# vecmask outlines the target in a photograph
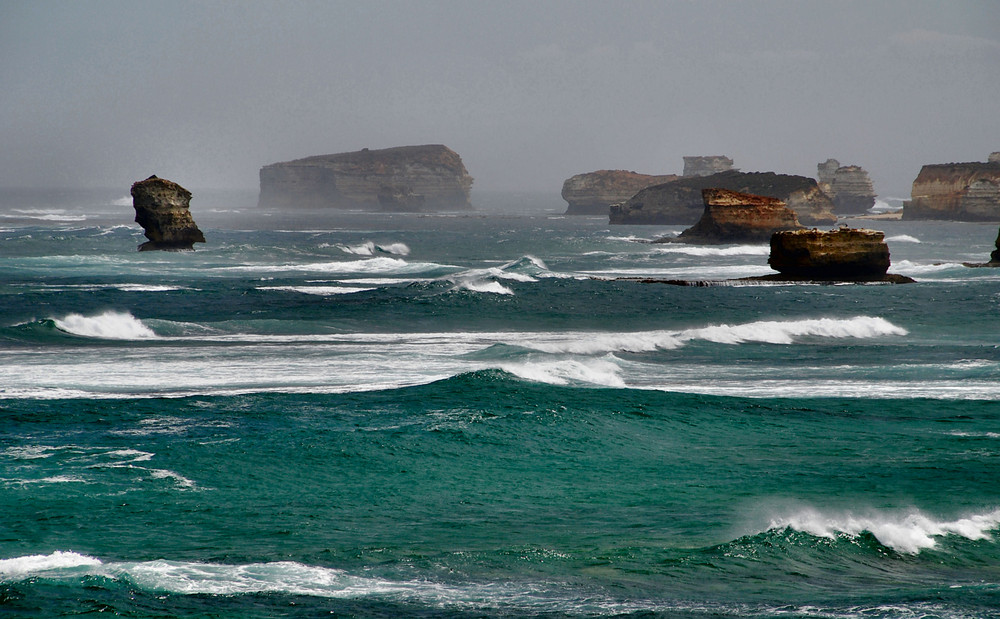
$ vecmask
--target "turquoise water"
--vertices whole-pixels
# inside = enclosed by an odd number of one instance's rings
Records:
[[[996,225],[884,222],[895,271],[918,279],[911,285],[793,285],[680,287],[629,281],[629,276],[720,280],[768,273],[766,246],[664,247],[641,242],[683,227],[610,227],[601,218],[563,218],[544,204],[511,197],[512,211],[490,208],[464,216],[329,215],[292,218],[233,205],[196,215],[209,241],[192,253],[134,252],[142,237],[126,206],[98,200],[89,208],[27,204],[0,222],[0,611],[20,617],[104,612],[126,616],[345,616],[1000,617],[1000,325],[1000,273],[959,264],[987,259]]]

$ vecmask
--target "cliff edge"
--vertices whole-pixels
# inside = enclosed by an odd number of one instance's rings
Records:
[[[599,170],[597,171],[575,175],[564,181],[561,196],[569,204],[565,215],[607,215],[611,205],[628,199],[644,188],[679,179],[677,175],[649,175],[623,170]]]
[[[911,200],[903,202],[903,219],[910,220],[926,219],[968,221],[1000,221],[1000,153],[992,153],[987,163],[973,162],[924,165],[912,185]]]

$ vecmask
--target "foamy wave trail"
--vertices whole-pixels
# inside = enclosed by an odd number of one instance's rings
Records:
[[[374,288],[366,287],[326,286],[265,286],[256,288],[259,290],[270,290],[323,296],[327,296],[349,294],[374,290]]]
[[[517,344],[549,353],[596,354],[620,351],[625,352],[650,352],[656,350],[673,350],[695,340],[734,345],[750,342],[774,344],[791,344],[800,337],[841,338],[855,338],[862,339],[886,336],[904,336],[908,331],[880,317],[859,316],[847,319],[809,319],[793,321],[759,321],[738,325],[720,325],[676,331],[657,331],[626,333],[586,333],[566,334],[570,339],[559,337],[532,340],[528,337]]]
[[[416,273],[450,271],[456,268],[441,264],[420,262],[412,263],[402,259],[379,256],[362,260],[306,263],[246,265],[230,267],[221,267],[220,270],[271,273],[304,272],[315,272],[331,274],[381,274],[408,275]]]
[[[625,383],[621,376],[621,368],[611,359],[592,360],[588,361],[567,360],[544,362],[529,362],[501,364],[501,369],[522,379],[537,382],[555,385],[586,384],[618,388],[625,388]]]
[[[129,313],[123,312],[108,311],[95,316],[85,316],[78,314],[72,314],[60,319],[53,319],[53,323],[60,331],[83,337],[119,340],[130,340],[153,339],[158,336],[151,329]]]
[[[917,243],[921,243],[920,239],[917,238],[910,235],[901,234],[890,237],[884,239],[888,242],[898,242]]]
[[[953,520],[941,520],[933,518],[917,510],[896,513],[874,512],[863,515],[857,515],[850,512],[829,514],[810,508],[804,508],[789,515],[772,518],[768,528],[773,530],[790,529],[823,538],[834,539],[839,536],[856,537],[867,531],[883,545],[901,553],[916,554],[923,550],[934,548],[941,537],[955,535],[971,540],[992,540],[991,532],[1000,527],[1000,509],[980,514],[973,514]]]
[[[656,247],[655,252],[663,254],[681,254],[693,256],[730,256],[769,255],[771,248],[767,245],[741,245],[722,247],[713,247],[693,245],[675,244],[661,244]]]
[[[504,295],[513,295],[514,293],[511,289],[504,286],[498,282],[485,280],[477,280],[471,279],[458,282],[453,291],[466,291],[480,293],[484,293]]]
[[[955,269],[962,269],[966,268],[962,264],[954,262],[924,264],[906,260],[901,260],[892,264],[892,271],[898,273],[906,275],[915,276],[938,273]]]
[[[384,245],[378,245],[371,241],[367,241],[359,245],[343,245],[339,246],[341,250],[347,253],[355,255],[373,256],[379,253],[383,253],[404,256],[409,255],[410,249],[405,243],[392,243]]]

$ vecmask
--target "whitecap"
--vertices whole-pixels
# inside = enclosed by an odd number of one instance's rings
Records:
[[[131,340],[151,339],[157,337],[155,333],[138,319],[126,312],[108,311],[95,316],[85,316],[78,314],[71,314],[53,321],[57,328],[65,332],[80,336],[104,339]]]
[[[381,245],[375,243],[371,241],[366,241],[358,245],[339,245],[338,247],[346,253],[365,256],[372,256],[378,253],[384,253],[405,256],[409,255],[410,249],[406,244],[397,242]]]
[[[771,248],[767,245],[757,245],[715,246],[707,246],[680,244],[665,244],[656,245],[654,252],[664,254],[681,254],[701,257],[706,256],[768,256]]]
[[[461,282],[452,290],[462,290],[480,293],[485,293],[505,295],[514,295],[512,290],[495,281],[470,280]]]
[[[898,242],[917,243],[921,243],[920,239],[917,238],[910,235],[903,234],[899,234],[886,238],[885,241],[890,242]]]
[[[364,287],[330,286],[270,286],[268,287],[257,287],[258,290],[271,290],[289,292],[294,292],[313,295],[326,296],[349,294],[374,290],[374,288]]]
[[[789,515],[772,518],[768,529],[783,529],[788,528],[815,536],[833,539],[840,535],[855,537],[864,532],[869,532],[882,544],[902,553],[916,554],[923,550],[935,547],[938,538],[949,535],[956,535],[971,540],[991,539],[990,532],[1000,526],[1000,509],[980,514],[973,514],[952,520],[936,519],[918,510],[899,512],[883,512],[875,511],[861,515],[850,512],[838,513],[827,513],[811,508],[804,508]]]
[[[4,559],[0,559],[0,578],[6,580],[21,579],[38,575],[55,570],[63,570],[79,568],[88,568],[102,565],[101,561],[95,558],[73,552],[61,551],[56,551],[48,555],[33,555]]]
[[[625,383],[621,376],[621,369],[614,361],[604,359],[583,361],[570,359],[552,361],[512,363],[500,365],[501,369],[526,380],[556,385],[566,385],[576,383],[582,383],[617,388],[625,388]]]

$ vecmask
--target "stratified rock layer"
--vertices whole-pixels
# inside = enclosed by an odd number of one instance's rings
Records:
[[[683,231],[676,240],[682,242],[718,244],[727,243],[759,243],[768,241],[775,232],[785,230],[793,230],[802,228],[797,219],[796,214],[779,199],[716,188],[702,189],[704,208],[703,216],[694,226]]]
[[[260,171],[260,206],[271,207],[395,210],[466,210],[470,208],[469,193],[473,181],[458,154],[443,145],[420,145],[315,156],[264,166]]]
[[[686,178],[644,189],[625,202],[613,205],[610,209],[610,224],[692,224],[698,221],[704,209],[701,191],[707,188],[719,188],[773,198],[780,200],[796,213],[799,222],[809,225],[827,224],[836,222],[831,199],[819,189],[815,180],[806,177],[765,172],[746,173],[737,171],[727,171],[708,176]]]
[[[968,221],[1000,221],[1000,157],[991,156],[987,163],[976,162],[924,165],[914,182],[911,191],[911,200],[904,202],[903,218],[908,220],[925,219]]]
[[[176,183],[153,175],[145,180],[136,182],[131,187],[136,222],[142,226],[149,241],[139,246],[139,251],[158,250],[191,250],[194,243],[205,242],[205,237],[195,223],[189,210],[192,193]]]
[[[679,179],[677,175],[647,175],[625,170],[600,170],[593,172],[575,175],[564,182],[561,195],[568,203],[567,215],[608,215],[610,205],[626,200],[644,188]]]
[[[842,227],[828,232],[814,229],[778,232],[771,237],[769,265],[786,277],[815,280],[872,281],[884,279],[890,263],[888,247],[884,240],[884,233],[880,231]]]
[[[834,205],[835,212],[839,214],[855,214],[864,213],[874,206],[876,195],[868,172],[856,165],[841,166],[836,159],[829,159],[825,162],[818,165],[818,177],[820,189],[830,197]]]

